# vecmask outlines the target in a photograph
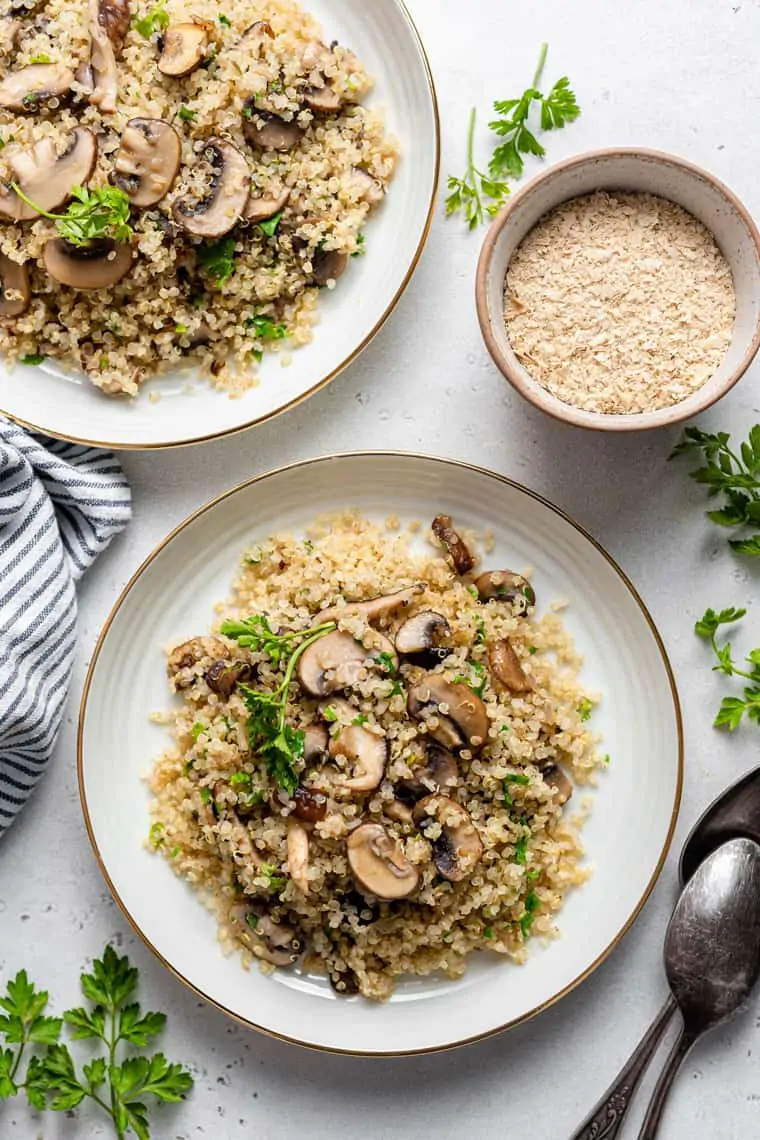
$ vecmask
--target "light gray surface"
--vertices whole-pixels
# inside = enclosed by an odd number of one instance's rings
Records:
[[[388,325],[357,364],[317,397],[262,429],[198,449],[125,456],[137,503],[134,524],[101,561],[81,589],[80,649],[68,714],[54,766],[23,817],[0,847],[0,978],[23,965],[53,994],[58,1008],[76,1003],[79,966],[108,939],[117,938],[142,968],[144,1002],[170,1012],[167,1052],[197,1069],[197,1089],[185,1106],[158,1115],[158,1140],[346,1136],[459,1138],[462,1134],[563,1140],[606,1085],[665,997],[659,951],[675,891],[677,847],[700,810],[719,790],[757,760],[758,729],[746,727],[730,739],[709,726],[724,683],[710,673],[708,653],[690,629],[706,605],[750,604],[757,586],[751,566],[729,554],[723,533],[704,521],[702,496],[680,467],[665,462],[677,433],[608,439],[560,427],[522,404],[493,368],[480,341],[471,294],[479,241],[455,221],[445,223],[439,210],[428,247],[409,290]],[[542,1017],[500,1038],[446,1055],[390,1062],[360,1061],[307,1053],[246,1032],[197,1001],[143,949],[113,905],[90,850],[81,820],[75,777],[75,725],[82,680],[96,636],[120,588],[143,557],[189,511],[236,481],[284,462],[334,450],[375,447],[436,452],[493,467],[548,496],[585,524],[630,573],[660,625],[679,680],[686,718],[686,786],[676,844],[652,899],[624,943],[594,977]],[[547,79],[569,73],[584,111],[581,121],[547,141],[551,160],[599,146],[637,144],[671,150],[715,171],[760,215],[756,136],[758,104],[756,46],[760,39],[760,4],[722,0],[577,0],[572,4],[538,0],[520,6],[485,0],[411,0],[437,78],[444,134],[443,172],[461,172],[468,107],[476,101],[485,123],[489,99],[515,96],[531,77],[541,38],[551,42]],[[744,1140],[759,1133],[760,1081],[756,1052],[758,1006],[700,1046],[686,1065],[664,1123],[664,1140]],[[0,1108],[0,1135],[11,1138],[108,1136],[94,1116],[39,1122],[16,1106]],[[743,434],[759,417],[760,364],[705,422]],[[740,646],[756,645],[760,631],[751,612]]]

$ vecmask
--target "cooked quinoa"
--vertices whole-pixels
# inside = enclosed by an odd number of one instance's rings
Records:
[[[155,718],[171,726],[174,746],[156,761],[149,778],[154,798],[148,844],[194,887],[217,918],[224,951],[239,950],[246,966],[258,958],[264,971],[298,962],[303,971],[327,974],[337,991],[385,1001],[403,974],[461,976],[472,951],[490,951],[521,964],[531,937],[556,937],[555,917],[568,890],[588,878],[579,834],[584,808],[570,816],[573,786],[591,783],[601,760],[588,719],[596,698],[578,684],[581,661],[562,622],[561,607],[536,598],[526,576],[498,571],[474,552],[491,544],[460,529],[462,547],[474,554],[474,567],[461,577],[437,539],[392,519],[382,526],[349,512],[320,520],[303,536],[279,534],[246,553],[230,600],[219,606],[214,632],[168,648],[168,676],[182,705]],[[287,691],[287,731],[303,734],[308,759],[297,759],[290,789],[279,788],[248,720],[253,702],[281,687],[289,655],[305,644]],[[263,628],[263,616],[276,637],[290,637],[280,661],[240,632]]]
[[[49,272],[45,249],[60,236],[56,221],[40,217],[14,224],[15,192],[4,191],[12,215],[0,217],[0,270],[6,307],[23,309],[24,297],[9,262],[25,266],[30,297],[24,312],[0,315],[0,352],[10,361],[50,358],[80,370],[105,393],[134,396],[147,377],[188,366],[207,376],[215,386],[236,394],[255,384],[262,353],[306,345],[313,337],[320,287],[333,288],[344,269],[350,280],[352,257],[364,252],[363,225],[388,188],[397,159],[397,144],[386,132],[381,111],[361,106],[373,83],[361,63],[346,46],[324,43],[322,28],[293,0],[242,0],[226,7],[212,0],[169,0],[165,5],[131,0],[50,0],[30,13],[20,5],[0,44],[0,182],[23,184],[32,146],[51,139],[58,157],[71,145],[75,130],[93,132],[98,156],[87,185],[91,191],[115,183],[131,195],[130,183],[114,172],[127,124],[133,119],[160,121],[178,136],[180,165],[169,190],[155,204],[130,209],[132,266],[118,283],[88,291],[60,283]],[[117,94],[112,112],[93,90],[91,29],[109,27],[107,14],[127,33],[114,39]],[[243,217],[230,207],[227,229],[206,237],[189,232],[182,221],[210,202],[221,169],[230,203],[251,183]],[[201,30],[198,64],[184,78],[161,74],[158,62],[178,25]],[[9,109],[8,80],[34,91],[41,84],[22,69],[41,66],[70,74],[59,97],[28,96],[23,111]],[[239,174],[212,149],[212,142],[234,147],[242,158]],[[286,147],[257,132],[284,127],[292,139]],[[245,212],[255,207],[265,220],[246,220]],[[190,212],[180,217],[175,205],[183,199]],[[53,213],[65,214],[68,194]]]

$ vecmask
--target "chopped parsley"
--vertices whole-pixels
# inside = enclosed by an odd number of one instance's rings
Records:
[[[268,341],[285,339],[287,336],[287,328],[285,324],[276,322],[269,317],[258,315],[254,315],[246,319],[246,326],[253,329],[256,337],[261,340]]]
[[[609,765],[611,761],[611,758],[609,754],[605,754],[604,759],[603,757],[603,762],[605,765]]]
[[[397,680],[393,682],[389,695],[389,696],[402,695],[404,690],[402,684]]]
[[[180,120],[186,122],[193,122],[197,117],[197,112],[183,105],[178,110],[177,115]]]
[[[41,354],[29,354],[21,357],[21,363],[25,365],[36,366],[41,364],[45,360],[45,356]]]
[[[171,849],[170,854],[170,858],[174,859],[179,855],[180,848],[176,846]]]
[[[503,786],[504,802],[505,806],[510,807],[513,805],[513,800],[509,791],[509,785],[514,784],[522,786],[527,786],[531,782],[527,775],[515,773],[508,773],[503,780]]]
[[[480,617],[476,615],[474,619],[477,631],[475,640],[477,644],[481,644],[485,643],[486,639],[485,621]]]
[[[334,708],[330,706],[323,708],[322,714],[323,718],[329,722],[333,723],[338,721],[338,714]]]
[[[576,711],[580,717],[581,721],[586,722],[590,719],[595,703],[588,698],[583,698],[578,706]]]
[[[487,926],[483,930],[483,937],[486,939],[493,939],[494,935],[493,927]]]
[[[540,901],[536,893],[535,889],[531,888],[525,900],[525,913],[520,920],[520,926],[523,937],[528,939],[535,916],[536,911],[540,905]]]
[[[151,826],[149,832],[149,841],[153,848],[156,849],[163,844],[165,840],[163,835],[164,827],[163,823],[159,822],[154,822]]]
[[[260,871],[268,878],[268,886],[271,891],[281,891],[286,885],[288,879],[278,873],[278,868],[270,864],[263,864]]]
[[[360,714],[353,719],[351,723],[356,726],[360,726],[368,722],[368,718],[365,714]]]
[[[510,732],[512,728],[508,725],[504,724],[503,726],[502,724],[500,731],[506,733]]]
[[[525,865],[527,861],[527,850],[529,838],[529,835],[525,834],[515,845],[515,862],[520,865]]]
[[[473,597],[477,598],[479,597],[477,588],[473,585],[468,585],[467,590]]]
[[[175,324],[175,332],[179,335],[183,335],[189,333],[189,327],[183,324]]]
[[[263,350],[259,349],[252,350],[252,354],[257,363],[262,363],[264,355]]]
[[[259,921],[259,917],[254,914],[250,913],[246,915],[246,923],[251,930],[255,930],[257,928]]]
[[[366,239],[364,234],[360,233],[356,239],[356,250],[350,255],[354,258],[362,256],[366,253]]]
[[[235,271],[235,239],[231,237],[225,237],[214,243],[204,245],[198,248],[196,252],[199,264],[210,278],[214,279],[219,287],[223,286]]]
[[[227,16],[223,14],[219,14],[218,19],[219,23],[227,27],[231,27],[231,21]]]
[[[201,734],[207,730],[205,724],[204,726],[201,722],[197,722],[192,725],[191,734],[193,742],[197,742]]]
[[[249,789],[251,786],[251,778],[250,774],[243,771],[236,771],[231,776],[229,782],[231,787],[236,789],[239,788]]]
[[[209,789],[203,786],[200,790],[200,796],[202,801],[205,806],[211,803],[211,793]]]
[[[166,0],[160,0],[160,2],[149,9],[145,16],[133,20],[133,28],[146,39],[150,39],[156,31],[164,31],[169,27],[170,18],[166,8]]]
[[[392,676],[395,676],[397,671],[396,664],[392,655],[387,652],[383,652],[373,659],[384,668],[384,670]]]
[[[243,117],[249,120],[252,118],[253,111],[250,106],[244,106],[243,111]]]
[[[51,61],[51,57],[47,54],[41,53],[31,57],[30,62],[32,64],[49,64]]]
[[[529,654],[531,655],[535,655],[538,651],[538,647],[534,646],[530,646],[528,649]]]
[[[474,675],[474,680],[469,680],[461,674],[455,678],[455,683],[460,684],[464,684],[471,688],[479,697],[482,697],[487,683],[487,676],[485,668],[482,664],[475,662],[469,662],[469,665]]]
[[[276,233],[283,215],[284,210],[280,210],[270,218],[259,223],[259,228],[270,238],[274,237]]]

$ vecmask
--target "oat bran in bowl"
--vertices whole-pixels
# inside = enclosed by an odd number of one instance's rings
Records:
[[[760,347],[760,235],[748,212],[735,195],[710,174],[678,158],[653,151],[623,149],[592,152],[559,164],[519,191],[492,224],[480,256],[476,291],[479,320],[486,345],[503,375],[531,403],[566,423],[599,430],[639,430],[671,425],[698,414],[724,395],[743,375]]]

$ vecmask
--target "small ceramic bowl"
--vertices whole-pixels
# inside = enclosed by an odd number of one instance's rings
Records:
[[[760,346],[760,232],[744,206],[731,191],[709,173],[677,157],[655,151],[632,149],[611,149],[587,153],[554,166],[520,190],[494,220],[485,240],[478,266],[476,290],[477,309],[483,337],[494,362],[517,391],[538,408],[570,424],[597,430],[630,431],[672,426],[705,410],[727,393],[748,369]],[[519,244],[542,217],[564,201],[599,190],[643,191],[670,200],[686,210],[711,230],[733,273],[737,307],[731,342],[719,368],[702,387],[678,404],[650,412],[618,415],[581,410],[558,399],[529,374],[518,360],[510,344],[503,315],[505,283],[509,263]]]

